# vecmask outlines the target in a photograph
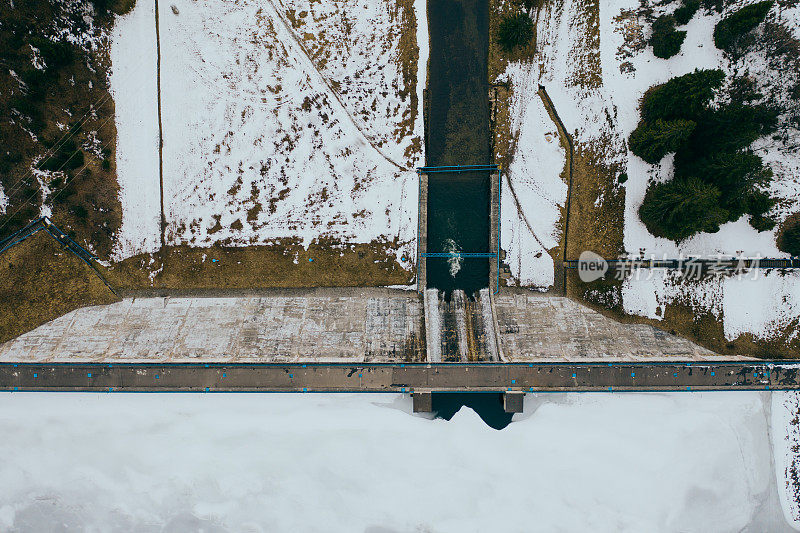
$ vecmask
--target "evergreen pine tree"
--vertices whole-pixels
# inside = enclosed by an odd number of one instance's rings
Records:
[[[719,230],[719,225],[725,222],[728,217],[727,211],[719,206],[720,191],[712,185],[707,184],[694,177],[683,180],[674,180],[653,185],[649,188],[639,209],[639,215],[650,233],[659,237],[663,237],[679,242],[699,232],[715,232]]]
[[[716,186],[725,194],[742,195],[757,185],[764,185],[768,183],[772,176],[771,170],[763,165],[761,157],[751,152],[740,152],[715,154],[704,160],[703,164],[699,166],[697,176],[707,182]]]
[[[716,47],[723,50],[729,51],[733,51],[741,37],[753,30],[759,24],[764,20],[772,5],[772,1],[768,0],[748,5],[728,16],[717,23],[713,34]]]
[[[515,15],[511,15],[503,19],[498,30],[496,38],[497,43],[507,52],[512,52],[515,48],[525,46],[530,42],[533,37],[533,21],[527,13],[520,13]]]
[[[774,109],[763,105],[749,105],[732,103],[717,109],[708,111],[699,123],[698,132],[703,137],[698,139],[698,143],[705,145],[706,150],[716,152],[730,152],[745,148],[758,138],[773,131],[777,123],[778,112]]]
[[[683,153],[675,160],[675,174],[678,179],[694,176],[719,189],[721,193],[720,205],[728,211],[729,220],[736,220],[747,212],[753,215],[762,215],[771,208],[771,204],[760,210],[752,206],[763,206],[763,202],[754,202],[761,199],[757,191],[758,187],[768,184],[772,178],[772,170],[764,166],[760,156],[748,151],[739,151],[714,154],[697,160],[687,162]]]
[[[646,92],[643,98],[641,110],[643,119],[651,122],[658,119],[669,120],[679,118],[695,120],[701,115],[714,95],[715,89],[719,88],[725,78],[722,70],[716,69],[714,70],[696,70],[692,73],[674,78],[662,85],[653,87]]]
[[[771,230],[777,223],[766,214],[776,205],[776,200],[772,198],[764,192],[759,190],[754,190],[747,195],[746,208],[746,213],[751,214],[750,225],[759,232]]]
[[[665,121],[658,119],[653,124],[641,123],[632,133],[629,140],[630,150],[648,163],[657,164],[665,155],[676,151],[686,142],[696,126],[695,122],[681,119],[670,121]]]
[[[700,0],[684,0],[679,8],[677,8],[673,15],[674,15],[677,24],[683,25],[687,24],[698,10],[700,6]]]
[[[796,257],[800,257],[800,223],[796,222],[785,228],[777,243],[780,250],[788,253]]]
[[[650,42],[653,48],[653,52],[656,57],[667,59],[677,54],[680,50],[682,44],[686,36],[686,31],[677,31],[675,28],[675,18],[670,15],[662,15],[655,20],[652,26],[652,36]]]

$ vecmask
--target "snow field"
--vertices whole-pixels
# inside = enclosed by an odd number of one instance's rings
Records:
[[[112,31],[110,53],[112,68],[109,78],[110,91],[114,99],[117,130],[116,155],[116,167],[122,206],[122,225],[116,237],[114,257],[117,261],[139,253],[156,251],[160,245],[160,202],[158,145],[159,140],[157,96],[157,59],[154,3],[138,1],[132,11],[116,20]]]
[[[656,319],[662,318],[664,306],[672,302],[689,301],[697,312],[711,312],[722,319],[726,338],[730,340],[747,333],[764,340],[779,336],[800,317],[800,277],[771,272],[740,278],[723,278],[697,283],[686,283],[677,276],[664,277],[658,272],[656,281],[627,280],[623,287],[623,300],[626,311]],[[723,225],[718,233],[701,233],[679,244],[650,235],[638,216],[638,209],[645,195],[649,181],[664,181],[671,175],[674,155],[666,156],[659,165],[652,166],[628,152],[628,180],[626,184],[625,233],[625,249],[635,253],[642,248],[658,257],[714,256],[785,257],[777,248],[775,241],[776,230],[759,233],[749,225],[746,217]],[[722,15],[706,14],[701,9],[685,28],[687,36],[679,54],[667,60],[656,59],[649,48],[630,59],[636,70],[632,77],[620,72],[612,48],[623,46],[622,31],[610,32],[611,46],[605,48],[604,76],[621,89],[624,85],[635,92],[629,100],[636,103],[647,88],[675,76],[691,72],[696,68],[721,68],[729,73],[737,66],[730,64],[713,44],[713,28]],[[797,208],[800,198],[800,185],[795,181],[800,165],[800,158],[782,152],[768,140],[759,140],[753,145],[756,150],[773,169],[777,178],[770,187],[773,195],[784,199],[778,210],[778,219],[782,220]],[[628,136],[638,122],[638,109],[615,99],[621,135]],[[747,68],[762,83],[780,83],[756,54],[750,54],[745,60]],[[606,22],[600,26],[613,25],[611,19],[624,9],[636,9],[634,4],[621,6],[615,1],[606,12]],[[788,342],[795,338],[797,333],[789,333],[784,339]]]
[[[397,240],[396,256],[407,256],[416,246],[417,178],[413,169],[422,159],[422,114],[411,106],[411,94],[421,94],[422,87],[404,87],[398,43],[405,14],[389,2],[326,2],[286,1],[177,0],[160,6],[164,191],[167,243],[201,246],[266,244],[281,239],[298,239],[306,245],[322,237],[356,243]],[[148,126],[153,118],[142,94],[132,93],[112,78],[118,110],[120,180],[124,189],[143,168],[152,168],[152,150],[126,166],[123,155],[144,152],[151,142]],[[150,203],[151,189],[140,189],[138,195],[122,193],[124,219],[119,258],[153,249],[153,239],[158,237],[158,203]],[[120,72],[130,67],[132,55],[155,48],[152,9],[140,1],[133,13],[120,20],[114,35],[114,66]],[[125,114],[127,108],[136,108],[139,114]],[[147,92],[155,102],[156,89]]]
[[[785,274],[775,271],[750,272],[739,276],[711,278],[698,281],[684,280],[675,271],[666,275],[663,270],[636,272],[623,282],[623,305],[625,312],[659,320],[663,319],[666,305],[680,303],[690,306],[696,314],[709,313],[723,322],[725,338],[730,341],[743,334],[752,334],[756,339],[767,340],[779,334],[785,334],[786,343],[796,339],[798,334],[798,318],[800,314],[800,274],[794,273]]]
[[[165,133],[164,163],[166,204],[170,241],[206,246],[218,242],[241,245],[266,243],[274,239],[298,237],[305,245],[322,236],[337,237],[348,243],[398,238],[401,245],[413,250],[416,215],[416,176],[411,169],[396,167],[392,151],[376,149],[391,132],[364,130],[362,123],[377,129],[388,125],[378,117],[362,118],[362,109],[350,111],[348,106],[365,88],[342,91],[342,101],[328,88],[327,73],[318,71],[291,31],[280,9],[268,2],[252,1],[234,3],[218,0],[193,3],[187,0],[177,3],[181,13],[178,17],[164,9],[163,62],[170,75],[162,84]],[[352,28],[374,38],[389,31],[391,20],[386,17],[357,21]],[[347,59],[369,61],[361,48],[374,39],[366,38],[350,43],[357,47]],[[347,86],[352,65],[346,62],[332,77]],[[392,68],[390,54],[372,58],[385,69]]]
[[[742,65],[731,65],[713,44],[713,28],[722,15],[706,13],[701,9],[683,29],[688,32],[680,53],[667,61],[655,57],[645,41],[649,36],[649,23],[636,14],[640,4],[634,0],[602,0],[599,10],[599,51],[584,37],[593,31],[591,17],[587,17],[580,2],[565,0],[541,8],[537,24],[538,59],[531,65],[511,65],[504,76],[514,80],[514,74],[527,68],[536,83],[544,84],[567,129],[579,143],[601,142],[608,151],[608,163],[621,163],[627,167],[624,243],[626,251],[637,254],[642,249],[656,257],[735,255],[785,257],[775,245],[775,230],[759,233],[749,225],[746,218],[723,225],[719,233],[698,235],[679,244],[650,235],[637,214],[650,181],[663,181],[671,174],[673,156],[667,156],[659,165],[651,166],[627,151],[626,140],[639,121],[638,104],[647,88],[699,68],[722,68],[727,72],[748,70],[763,84],[778,83],[761,51],[750,54]],[[794,302],[800,298],[800,285],[796,276],[770,273],[761,280],[717,280],[694,284],[656,272],[657,279],[630,279],[623,285],[623,305],[627,312],[660,319],[666,304],[686,300],[703,312],[712,312],[723,319],[729,340],[745,332],[768,340],[800,315]],[[775,172],[776,178],[771,187],[772,193],[785,200],[775,210],[780,221],[800,206],[800,159],[768,139],[757,142],[754,147]],[[504,189],[503,242],[508,249],[512,265],[538,246],[515,219]],[[563,165],[555,158],[542,163],[552,166],[544,175],[539,169],[533,180],[551,198],[559,198],[563,185],[546,174],[558,175]],[[550,263],[527,259],[528,279],[536,286],[538,280],[552,278]],[[770,306],[763,308],[747,305],[739,294],[762,293],[767,287],[779,286],[775,297],[756,299]],[[520,135],[516,151],[523,154],[527,147],[542,153],[530,138]],[[799,27],[790,10],[782,14],[796,32]],[[521,94],[533,101],[535,84]],[[533,211],[547,219],[548,209],[537,206]],[[655,15],[672,10],[673,4],[657,8]],[[542,227],[554,228],[552,219]],[[601,78],[591,76],[594,71],[602,73]],[[512,184],[516,175],[511,167]]]
[[[800,297],[800,277],[772,272],[740,278],[724,278],[688,284],[674,275],[655,281],[628,280],[623,287],[623,302],[627,312],[660,319],[665,305],[679,301],[690,302],[697,312],[711,312],[722,319],[726,338],[731,340],[748,333],[765,340],[781,335],[800,315],[797,302]],[[716,234],[701,233],[679,244],[650,235],[637,214],[650,181],[663,181],[671,175],[673,156],[667,156],[659,165],[651,166],[629,152],[627,156],[628,177],[626,184],[625,233],[624,242],[626,250],[636,253],[640,248],[657,257],[684,257],[688,255],[711,257],[718,255],[759,257],[786,257],[775,245],[775,230],[759,233],[749,225],[746,217],[723,225]],[[629,99],[630,105],[618,98],[613,101],[619,118],[619,133],[626,138],[638,123],[638,101],[648,87],[699,68],[721,68],[729,73],[735,69],[713,44],[713,30],[721,15],[704,13],[702,8],[684,28],[688,35],[679,54],[667,60],[655,58],[650,47],[629,58],[635,69],[633,76],[621,72],[614,51],[623,45],[623,32],[618,28],[607,33],[610,46],[602,48],[604,60],[604,78]],[[753,146],[766,145],[764,150],[756,150],[775,171],[776,179],[771,188],[773,194],[785,200],[778,215],[780,221],[797,208],[800,197],[795,179],[800,158],[783,153],[767,141],[760,140]],[[613,18],[625,9],[636,9],[636,3],[613,1],[604,12],[601,4],[601,29],[614,28]],[[760,60],[751,53],[746,60],[748,69],[762,83],[779,83]],[[797,335],[790,333],[784,340],[791,341]]]
[[[1,453],[14,458],[0,470],[0,528],[44,529],[53,521],[78,529],[201,529],[208,531],[381,531],[385,530],[462,531],[699,531],[780,530],[786,527],[777,507],[767,419],[761,393],[593,394],[528,396],[524,414],[502,432],[490,429],[470,409],[463,409],[449,422],[412,416],[409,398],[398,395],[195,394],[0,394]]]
[[[516,143],[513,160],[502,183],[501,201],[501,239],[507,252],[506,262],[511,266],[512,275],[523,285],[546,288],[552,286],[554,281],[554,264],[548,251],[558,245],[561,231],[556,227],[561,217],[561,210],[566,202],[567,186],[561,177],[566,159],[566,152],[562,146],[555,123],[551,120],[541,99],[537,93],[538,83],[537,69],[530,65],[510,64],[505,73],[513,88],[510,114],[512,118],[511,130]]]

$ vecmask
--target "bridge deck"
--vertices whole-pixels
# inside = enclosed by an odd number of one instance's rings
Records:
[[[696,363],[584,363],[501,364],[489,363],[462,364],[367,364],[324,363],[308,364],[205,364],[0,363],[0,391],[96,391],[165,392],[169,391],[220,392],[410,392],[423,390],[500,391],[540,392],[545,391],[589,391],[678,390],[682,391],[717,390],[787,390],[800,388],[797,363],[770,362],[730,362]]]

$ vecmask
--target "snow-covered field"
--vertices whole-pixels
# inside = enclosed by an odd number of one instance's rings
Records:
[[[413,168],[423,160],[421,101],[413,108],[411,94],[421,94],[421,86],[405,87],[399,41],[408,14],[391,1],[328,2],[260,0],[178,0],[160,4],[161,74],[164,192],[167,243],[207,246],[217,243],[236,245],[262,244],[284,238],[297,239],[306,244],[322,237],[338,238],[345,242],[398,241],[398,256],[409,253],[416,246],[417,178]],[[122,153],[142,152],[142,160],[120,170],[120,182],[131,183],[140,167],[152,167],[151,132],[138,126],[138,115],[117,114]],[[129,21],[115,32],[115,47],[132,55],[116,54],[123,70],[143,48],[136,45],[154,34],[154,15],[148,4],[140,1]],[[120,257],[147,250],[157,224],[123,223]],[[159,217],[149,184],[135,197],[123,197],[123,207],[131,220]],[[148,98],[117,84],[114,99],[125,104]],[[143,49],[150,51],[155,43],[147,42]],[[156,91],[147,93],[152,103]]]
[[[624,10],[635,10],[639,3],[628,0],[611,0],[601,5],[601,44],[605,39],[608,43],[601,45],[604,81],[611,90],[611,98],[617,118],[616,124],[621,136],[626,139],[639,123],[638,102],[645,91],[650,87],[699,68],[721,68],[728,74],[747,69],[762,85],[781,82],[773,79],[774,73],[767,68],[766,61],[755,53],[748,54],[740,64],[731,64],[713,44],[714,25],[727,13],[735,10],[737,6],[730,8],[722,15],[706,13],[701,9],[683,29],[688,34],[679,54],[667,60],[656,58],[649,47],[624,58],[636,70],[622,73],[619,68],[622,61],[619,50],[626,49],[625,26],[640,24],[646,36],[649,24],[633,15],[615,20]],[[775,245],[775,230],[759,233],[748,224],[746,217],[723,225],[717,234],[701,233],[677,245],[669,240],[652,236],[639,219],[637,210],[644,197],[649,181],[661,181],[671,176],[673,156],[668,156],[658,165],[650,165],[629,152],[626,157],[629,179],[626,183],[625,250],[636,252],[643,247],[647,253],[676,257],[680,254],[711,255],[718,254],[737,255],[741,252],[748,256],[786,257]],[[780,208],[779,221],[800,207],[800,184],[796,180],[800,166],[800,157],[791,153],[782,154],[772,145],[770,150],[758,150],[775,172],[774,193],[782,193],[786,203]],[[739,7],[748,2],[738,2]]]
[[[743,334],[751,334],[756,338],[764,340],[783,335],[786,342],[794,341],[800,332],[798,321],[800,317],[800,276],[796,274],[786,274],[775,271],[758,273],[752,272],[742,276],[709,278],[701,281],[687,281],[674,272],[666,274],[662,271],[641,271],[626,279],[623,284],[624,306],[626,312],[658,320],[663,319],[666,305],[677,302],[688,305],[697,312],[709,313],[723,321],[725,337],[732,340]]]
[[[713,28],[723,15],[738,7],[732,6],[722,15],[705,13],[702,8],[684,28],[688,34],[679,54],[667,60],[655,58],[649,46],[638,52],[630,52],[630,32],[639,28],[647,36],[648,24],[631,13],[638,7],[638,1],[612,0],[601,4],[601,53],[604,83],[608,87],[616,121],[616,133],[626,139],[638,123],[638,100],[649,87],[698,68],[721,68],[727,73],[748,71],[763,86],[783,83],[769,67],[761,51],[750,52],[741,62],[731,63],[713,44]],[[726,338],[731,340],[748,333],[762,339],[785,335],[800,316],[800,275],[773,273],[712,280],[701,283],[687,283],[679,278],[658,272],[652,280],[631,278],[623,285],[623,305],[628,312],[658,319],[662,318],[664,305],[675,302],[688,303],[698,312],[709,312],[722,319]],[[748,224],[746,217],[723,225],[717,234],[701,233],[679,244],[650,234],[637,215],[649,182],[666,180],[671,174],[674,156],[668,156],[658,165],[650,165],[628,152],[627,169],[624,246],[627,251],[637,253],[642,250],[657,257],[715,256],[786,257],[775,245],[776,230],[759,233]],[[768,139],[756,141],[754,147],[775,172],[775,180],[771,187],[772,194],[784,201],[775,209],[779,222],[800,208],[800,157],[795,153],[783,151],[777,143]],[[620,66],[626,60],[633,72],[623,72]],[[641,306],[642,300],[658,304]],[[790,340],[796,336],[796,331],[785,339]]]
[[[770,438],[768,393],[588,394],[528,396],[524,413],[500,433],[487,427],[472,410],[463,409],[449,422],[411,415],[410,399],[399,395],[221,395],[69,394],[5,393],[0,396],[0,453],[8,459],[0,469],[0,530],[42,531],[57,523],[75,530],[336,531],[778,531],[787,530],[776,490]]]
[[[779,491],[782,495],[781,503],[785,517],[792,524],[795,529],[800,530],[800,395],[795,392],[777,392],[772,394],[771,417],[771,436],[773,441],[775,472]]]
[[[536,83],[545,85],[567,129],[574,134],[575,141],[587,145],[597,143],[605,147],[608,164],[616,164],[627,170],[628,179],[625,185],[624,248],[634,255],[643,249],[648,256],[677,258],[690,255],[784,257],[775,244],[776,230],[758,233],[744,219],[723,225],[717,234],[700,234],[680,244],[652,236],[639,219],[638,210],[650,181],[667,179],[672,169],[672,156],[667,156],[659,165],[651,166],[627,151],[626,140],[639,121],[638,103],[647,88],[699,68],[721,68],[728,73],[749,71],[763,88],[787,83],[765,57],[763,49],[756,48],[737,63],[732,63],[713,45],[713,27],[721,17],[747,2],[732,2],[723,15],[706,13],[702,8],[684,28],[688,32],[680,53],[669,60],[657,59],[646,44],[651,25],[639,12],[639,0],[601,0],[597,26],[585,12],[585,4],[576,0],[560,0],[542,7],[537,22],[537,59],[529,66],[511,65],[504,76],[514,81],[516,72],[528,72],[531,78],[522,94],[534,104]],[[687,284],[678,278],[657,273],[657,279],[630,279],[623,287],[623,305],[628,312],[661,319],[665,304],[680,302],[694,305],[697,313],[710,312],[723,319],[728,340],[746,332],[766,339],[788,328],[800,315],[800,276],[773,274],[756,279],[721,279],[699,284]],[[770,192],[782,200],[774,212],[779,222],[800,208],[800,156],[770,139],[758,140],[753,146],[776,173]],[[564,188],[557,175],[563,164],[553,157],[547,170],[538,169],[533,178],[540,204],[547,198],[563,205]],[[514,218],[506,201],[503,223],[513,227],[503,233],[503,246],[509,246],[513,274],[514,258],[538,247],[533,239],[511,229],[520,225],[506,218]],[[539,137],[520,136],[517,153],[530,149],[545,153],[534,141],[554,128],[545,115],[544,122],[528,121]],[[538,237],[553,235],[556,219],[547,218],[552,209],[528,209],[544,219],[532,225]],[[523,278],[537,280],[552,278],[552,265],[548,258],[538,263],[528,262],[534,272],[524,273]],[[782,20],[800,37],[800,17],[796,8],[782,12]],[[760,309],[744,304],[744,294],[759,295],[756,301],[770,306]],[[672,10],[678,3],[655,7],[654,16]],[[521,176],[521,169],[511,167],[511,176]],[[598,40],[586,37],[596,32]]]
[[[116,20],[111,37],[110,55],[112,63],[110,78],[110,90],[114,99],[117,130],[116,167],[123,209],[121,229],[118,234],[114,254],[118,260],[139,253],[156,251],[160,245],[160,201],[158,148],[159,138],[157,96],[157,59],[154,2],[138,1],[130,13]]]
[[[564,167],[566,154],[560,143],[557,129],[538,94],[538,68],[533,65],[514,63],[507,68],[505,74],[513,89],[510,113],[511,119],[511,130],[515,146],[513,160],[502,183],[501,222],[501,240],[507,252],[506,263],[510,266],[513,277],[523,286],[550,287],[554,281],[554,266],[552,257],[547,251],[559,245],[560,233],[557,227],[567,195],[567,186],[560,175]]]
[[[589,23],[587,16],[581,11],[577,0],[559,0],[542,6],[537,21],[537,56],[532,63],[511,63],[496,81],[509,81],[512,87],[511,132],[515,139],[514,160],[509,170],[509,178],[516,192],[523,215],[518,215],[517,206],[510,200],[507,185],[502,192],[502,242],[513,274],[522,284],[545,288],[553,285],[553,260],[545,251],[558,244],[562,229],[558,224],[567,196],[567,187],[560,175],[564,168],[565,150],[560,146],[555,123],[550,119],[537,92],[539,84],[544,85],[567,130],[581,143],[608,137],[605,111],[609,101],[607,92],[587,78],[598,59],[589,53],[585,36]]]

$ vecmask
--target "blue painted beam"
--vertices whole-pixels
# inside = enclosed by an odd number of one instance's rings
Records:
[[[421,256],[427,258],[449,258],[453,257],[468,258],[493,258],[498,255],[495,253],[473,253],[455,252],[450,253],[422,253]]]

